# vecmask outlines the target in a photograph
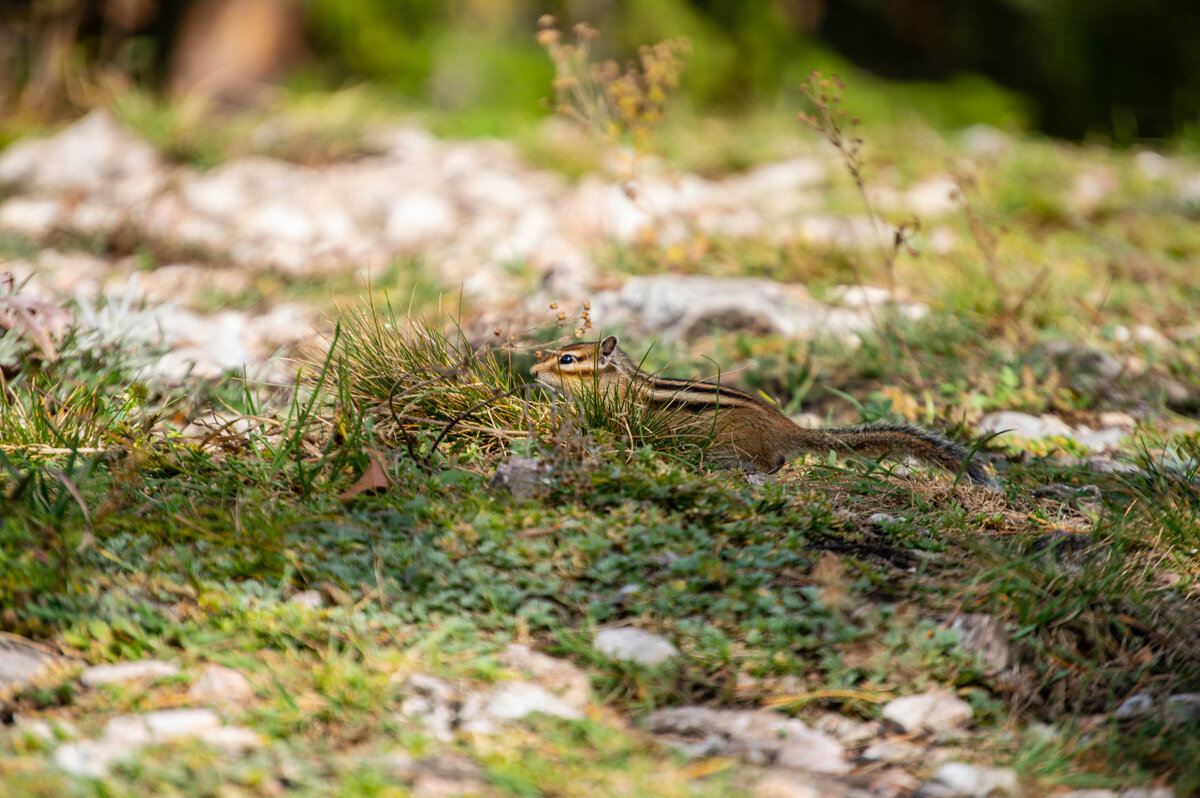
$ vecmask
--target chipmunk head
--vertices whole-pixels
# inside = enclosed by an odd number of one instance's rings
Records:
[[[539,381],[551,386],[576,392],[586,385],[593,385],[628,378],[630,369],[636,370],[617,346],[618,340],[616,336],[609,336],[600,341],[572,344],[556,349],[532,367],[531,372]]]

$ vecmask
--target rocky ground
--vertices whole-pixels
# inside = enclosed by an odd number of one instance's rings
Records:
[[[14,275],[23,296],[70,308],[79,334],[133,348],[145,373],[165,382],[215,378],[237,369],[267,381],[290,381],[295,347],[330,328],[331,284],[351,295],[375,273],[420,268],[439,285],[460,290],[483,328],[515,329],[588,301],[593,324],[637,337],[684,343],[718,330],[799,341],[827,337],[852,350],[875,330],[882,312],[914,322],[942,309],[869,284],[834,286],[819,298],[796,281],[689,273],[621,273],[597,255],[614,246],[649,245],[669,258],[701,236],[848,251],[873,250],[892,233],[866,214],[829,212],[829,188],[841,168],[835,153],[822,151],[717,179],[671,173],[651,160],[640,165],[636,179],[568,178],[526,166],[503,142],[444,142],[413,126],[373,131],[355,159],[316,167],[252,156],[207,170],[172,163],[98,110],[48,138],[16,143],[0,153],[0,268]],[[426,672],[409,661],[385,667],[388,723],[443,743],[466,740],[477,753],[536,714],[619,729],[641,746],[683,762],[679,784],[725,773],[729,789],[764,796],[979,796],[1020,794],[1024,788],[1015,768],[980,766],[977,754],[998,732],[980,730],[978,709],[943,687],[882,699],[877,721],[823,711],[806,723],[780,710],[804,702],[805,684],[765,686],[743,673],[725,706],[685,705],[654,709],[633,725],[593,691],[593,674],[570,661],[512,643],[496,655],[492,683]],[[156,746],[197,743],[230,758],[254,758],[269,743],[252,719],[273,689],[271,673],[197,662],[144,660],[89,665],[17,636],[0,636],[0,691],[41,685],[108,702],[101,723],[54,710],[5,718],[4,733],[74,777],[101,779]],[[1109,474],[1136,471],[1134,435],[1156,410],[1137,400],[1082,411],[1032,412],[976,407],[969,418],[978,434],[1003,433],[1030,458],[1054,450],[1060,464]],[[424,743],[408,753],[389,753],[372,765],[417,796],[502,793],[476,756]],[[919,214],[924,226],[922,246],[948,254],[965,246],[962,228],[943,221],[960,210],[955,179],[938,173],[906,182],[884,180],[868,189],[871,202],[890,215]],[[1114,355],[1080,344],[1059,344],[1042,355],[1074,364],[1069,374],[1095,386],[1140,380],[1175,409],[1196,406],[1195,382],[1137,353]],[[944,628],[995,677],[1019,679],[1012,626],[984,612],[942,619]],[[672,641],[638,628],[601,628],[587,644],[598,660],[641,668],[667,667],[681,655]],[[1194,352],[1200,324],[1125,321],[1108,327],[1111,340],[1150,351]],[[1172,204],[1200,203],[1200,178],[1163,156],[1147,152],[1133,158],[1134,169]],[[1127,695],[1110,717],[1131,724],[1150,716],[1197,722],[1200,693]],[[1119,184],[1110,169],[1098,165],[1061,188],[1064,214],[1087,218],[1109,203]],[[1001,132],[980,127],[962,134],[963,150],[979,160],[1002,158],[1016,143]],[[1088,524],[1097,520],[1089,489],[1049,485],[1047,497],[1077,507]],[[329,590],[295,593],[286,611],[317,616],[328,612]],[[1170,787],[1058,791],[1073,798],[1167,796]],[[285,794],[291,762],[264,769],[262,794]],[[319,293],[273,301],[264,285],[316,285]],[[883,529],[907,519],[877,512],[863,523]],[[1172,432],[1195,430],[1184,412],[1161,423]],[[1053,741],[1060,732],[1048,724],[1038,732]],[[766,707],[751,708],[763,693],[775,696]]]

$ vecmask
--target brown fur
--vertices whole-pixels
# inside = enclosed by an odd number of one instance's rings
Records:
[[[673,408],[688,416],[703,415],[713,418],[714,438],[710,453],[720,462],[754,472],[776,472],[791,455],[800,452],[846,451],[869,457],[911,457],[956,473],[961,471],[973,482],[991,487],[999,487],[981,465],[969,459],[965,448],[919,427],[901,424],[877,424],[818,429],[800,428],[773,405],[750,394],[711,382],[661,378],[641,370],[618,346],[615,335],[599,341],[568,345],[552,352],[533,367],[532,373],[539,381],[577,393],[587,386],[634,391],[641,401]]]

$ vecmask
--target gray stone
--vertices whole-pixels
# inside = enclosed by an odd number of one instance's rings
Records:
[[[497,684],[491,690],[470,694],[464,699],[458,721],[459,727],[464,731],[482,734],[495,734],[508,722],[525,718],[530,714],[541,713],[571,720],[582,719],[583,713],[539,685],[528,682],[511,681]]]
[[[517,499],[530,498],[547,493],[553,485],[554,479],[552,465],[546,460],[539,458],[529,458],[517,455],[511,455],[499,463],[489,482],[489,487],[504,489]]]
[[[752,764],[773,764],[812,772],[836,775],[848,772],[849,767],[844,759],[844,749],[834,738],[822,732],[811,730],[801,721],[774,711],[722,710],[693,706],[653,711],[646,719],[651,732],[662,737],[693,756],[725,755],[738,757]]]
[[[919,217],[930,218],[947,215],[957,210],[959,203],[959,189],[956,181],[948,175],[937,175],[926,179],[909,189],[905,194],[905,203],[909,209]]]
[[[902,516],[887,513],[877,512],[867,517],[866,522],[868,525],[880,527],[886,529],[890,527],[905,523],[907,519]]]
[[[220,719],[211,709],[173,709],[153,712],[140,716],[126,716],[116,718],[106,726],[105,736],[117,737],[122,734],[128,734],[131,740],[137,739],[138,734],[131,731],[129,726],[117,724],[121,721],[143,724],[151,740],[158,741],[193,735],[205,730],[220,727]]]
[[[96,741],[86,740],[77,742],[66,743],[55,749],[52,759],[56,766],[70,774],[82,778],[101,778],[106,775],[110,766],[121,756],[134,753],[135,749],[102,740]]]
[[[874,798],[907,798],[915,794],[920,784],[916,777],[903,768],[893,767],[883,771],[873,778],[868,786],[869,794]]]
[[[193,700],[235,704],[243,703],[253,695],[253,691],[245,676],[236,670],[215,664],[209,664],[204,666],[199,677],[191,684],[187,696]]]
[[[103,684],[123,684],[141,681],[151,681],[178,674],[180,669],[174,664],[153,660],[134,661],[93,666],[84,670],[80,678],[85,687],[94,688]]]
[[[0,204],[0,228],[32,237],[41,237],[50,233],[63,223],[63,206],[59,200],[24,196],[15,196]]]
[[[316,590],[305,590],[294,594],[288,601],[302,607],[313,610],[318,609],[324,606],[324,600],[320,592]]]
[[[925,732],[936,733],[953,731],[967,724],[973,716],[970,706],[949,691],[941,690],[932,690],[924,693],[897,698],[885,705],[882,711],[883,718],[897,725],[906,732],[915,733]]]
[[[615,660],[628,661],[651,667],[659,665],[677,656],[679,652],[677,648],[663,637],[635,628],[619,628],[600,631],[594,638],[594,648],[603,655]]]
[[[845,760],[845,752],[842,745],[834,738],[819,731],[807,729],[793,735],[776,753],[775,764],[785,768],[829,775],[844,775],[850,771],[850,765]]]
[[[1164,701],[1164,710],[1169,718],[1179,721],[1187,722],[1200,719],[1200,693],[1173,694]]]
[[[50,138],[24,140],[10,146],[0,156],[0,184],[12,184],[35,191],[56,191],[111,192],[117,199],[127,202],[144,198],[159,190],[167,178],[161,160],[152,147],[117,124],[106,111],[96,110]]]
[[[207,709],[176,709],[159,711],[141,715],[124,715],[113,718],[107,723],[101,738],[94,740],[87,740],[60,745],[54,752],[53,760],[58,767],[76,776],[94,778],[103,778],[116,761],[133,757],[145,745],[167,742],[184,737],[194,737],[208,744],[230,752],[243,752],[261,745],[261,740],[255,731],[238,727],[222,727],[216,713]]]
[[[1125,699],[1112,713],[1114,718],[1123,719],[1138,717],[1148,714],[1153,708],[1155,704],[1154,698],[1148,693],[1140,692],[1132,695]]]
[[[1134,164],[1138,171],[1145,177],[1152,180],[1159,180],[1167,177],[1174,173],[1177,168],[1173,160],[1155,152],[1144,150],[1137,153],[1134,157]]]
[[[714,330],[741,331],[805,338],[823,335],[856,342],[858,333],[872,329],[876,317],[867,305],[833,307],[814,301],[803,287],[754,278],[723,278],[679,275],[630,278],[620,290],[599,292],[592,301],[592,318],[596,325],[605,328],[620,326],[645,333],[657,333],[667,340],[707,335]],[[916,318],[928,312],[924,305],[902,304],[895,307],[905,315]],[[861,291],[847,288],[846,297],[856,300]]]
[[[873,762],[896,763],[913,762],[921,760],[927,751],[927,747],[903,740],[893,739],[889,740],[881,740],[868,746],[860,755],[863,760]]]
[[[1015,794],[1019,788],[1016,773],[1009,769],[987,768],[960,762],[946,762],[937,769],[928,785],[923,785],[917,795],[954,796],[960,798],[986,798],[990,796]]]
[[[243,753],[261,747],[263,740],[258,733],[248,728],[236,726],[218,726],[198,730],[194,735],[201,741],[214,748],[233,753]]]
[[[846,788],[834,780],[818,778],[806,773],[802,774],[791,770],[780,768],[773,768],[766,771],[754,784],[753,791],[754,798],[841,798],[848,795]]]
[[[415,673],[408,676],[404,682],[409,694],[400,705],[400,713],[420,722],[439,740],[446,741],[453,739],[453,732],[458,722],[458,693],[448,682],[428,674]]]
[[[1097,419],[1101,428],[1119,428],[1127,431],[1131,431],[1136,428],[1137,422],[1131,415],[1118,411],[1106,411],[1098,414]]]
[[[569,706],[577,710],[583,710],[589,704],[590,690],[590,679],[587,673],[567,660],[552,657],[521,644],[510,644],[500,656],[500,662],[507,667],[520,671],[529,676],[556,695]]]
[[[1082,427],[1073,433],[1074,439],[1088,450],[1098,452],[1117,449],[1122,441],[1127,437],[1128,433],[1126,429],[1114,427],[1097,430],[1092,430]]]
[[[993,126],[981,123],[972,125],[963,130],[961,134],[961,141],[966,150],[974,155],[991,159],[997,159],[1009,153],[1013,148],[1015,144],[1013,137]]]
[[[1015,411],[1003,411],[986,415],[976,424],[977,431],[984,435],[1004,431],[1015,437],[1030,440],[1042,439],[1049,437],[1072,437],[1074,432],[1072,428],[1056,416],[1050,415],[1035,416]]]
[[[831,735],[844,744],[858,744],[875,737],[879,731],[879,724],[875,722],[863,722],[857,721],[835,712],[823,712],[818,715],[813,722],[813,727],[817,730]]]
[[[0,692],[6,688],[20,688],[26,686],[53,665],[59,662],[59,658],[48,648],[22,637],[0,632]]]
[[[954,616],[950,622],[950,629],[959,634],[961,649],[978,657],[990,671],[997,672],[1006,669],[1015,661],[1008,633],[1001,621],[994,616],[984,613],[969,613]]]

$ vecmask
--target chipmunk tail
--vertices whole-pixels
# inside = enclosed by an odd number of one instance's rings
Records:
[[[1000,490],[1000,484],[966,448],[927,430],[908,424],[879,423],[817,430],[806,430],[797,436],[796,448],[810,450],[848,450],[870,457],[914,458],[928,464],[940,467],[952,473],[963,473],[972,483]]]

